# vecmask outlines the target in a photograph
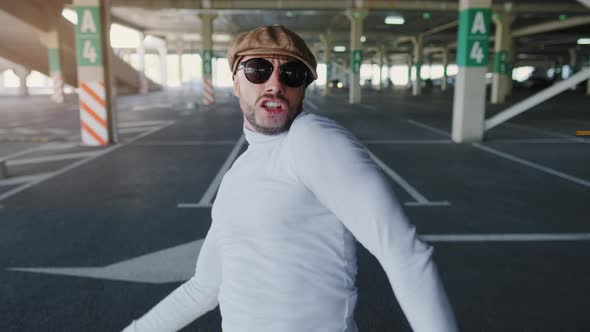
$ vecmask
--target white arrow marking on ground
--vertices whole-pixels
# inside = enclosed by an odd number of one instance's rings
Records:
[[[143,255],[112,264],[100,267],[19,267],[9,268],[6,270],[24,272],[82,277],[143,283],[152,283],[157,284],[161,283],[182,282],[191,278],[194,273],[196,261],[204,240],[200,239],[195,241]]]

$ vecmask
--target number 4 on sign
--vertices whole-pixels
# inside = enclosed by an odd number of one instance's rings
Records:
[[[470,54],[470,58],[475,60],[478,63],[482,63],[484,57],[483,50],[481,46],[479,41],[475,41],[472,46]]]
[[[93,44],[91,40],[87,40],[84,42],[83,57],[87,59],[92,63],[96,63],[97,58],[97,54],[96,49]]]

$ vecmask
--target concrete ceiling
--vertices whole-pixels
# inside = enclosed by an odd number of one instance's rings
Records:
[[[216,13],[217,17],[214,21],[214,49],[217,56],[223,56],[228,43],[235,34],[263,25],[282,24],[299,33],[311,45],[321,49],[321,34],[331,30],[337,45],[349,46],[350,23],[346,13],[363,8],[369,11],[364,23],[366,59],[370,58],[376,48],[383,45],[395,60],[394,54],[408,52],[411,48],[411,36],[441,27],[447,27],[425,37],[425,46],[432,48],[444,47],[455,42],[457,31],[456,25],[458,1],[444,0],[440,1],[410,0],[387,1],[383,0],[300,0],[296,1],[282,0],[249,1],[217,0],[111,0],[113,21],[165,38],[171,42],[183,41],[185,50],[200,51],[201,27],[199,14]],[[590,9],[575,0],[493,0],[494,12],[509,10],[513,13],[513,31],[543,24],[553,24],[550,31],[525,35],[515,39],[517,51],[524,54],[545,54],[550,57],[568,54],[568,49],[575,47],[584,56],[589,54],[588,47],[575,46],[579,37],[590,37],[590,22],[565,29],[559,25],[584,16],[590,19]],[[385,25],[385,16],[393,14],[402,15],[406,22],[402,25]],[[406,61],[400,56],[400,61]]]

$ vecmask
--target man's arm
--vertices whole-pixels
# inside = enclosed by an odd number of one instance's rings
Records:
[[[199,253],[194,276],[176,289],[139,319],[134,321],[122,331],[125,332],[154,332],[175,331],[179,330],[218,305],[218,293],[221,280],[221,263],[215,237],[215,227],[213,223]]]
[[[417,237],[414,226],[409,223],[386,180],[365,149],[349,132],[329,120],[309,114],[294,123],[291,129],[292,165],[299,178],[317,197],[322,203],[338,217],[364,247],[368,249],[379,261],[386,273],[399,303],[413,329],[418,332],[434,331],[438,332],[457,331],[457,327],[453,313],[432,258],[432,248]]]

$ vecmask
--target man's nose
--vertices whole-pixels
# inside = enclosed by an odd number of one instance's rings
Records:
[[[265,82],[265,92],[276,94],[284,94],[284,85],[281,81],[280,79],[279,70],[275,68],[275,69],[271,75],[267,82]]]

